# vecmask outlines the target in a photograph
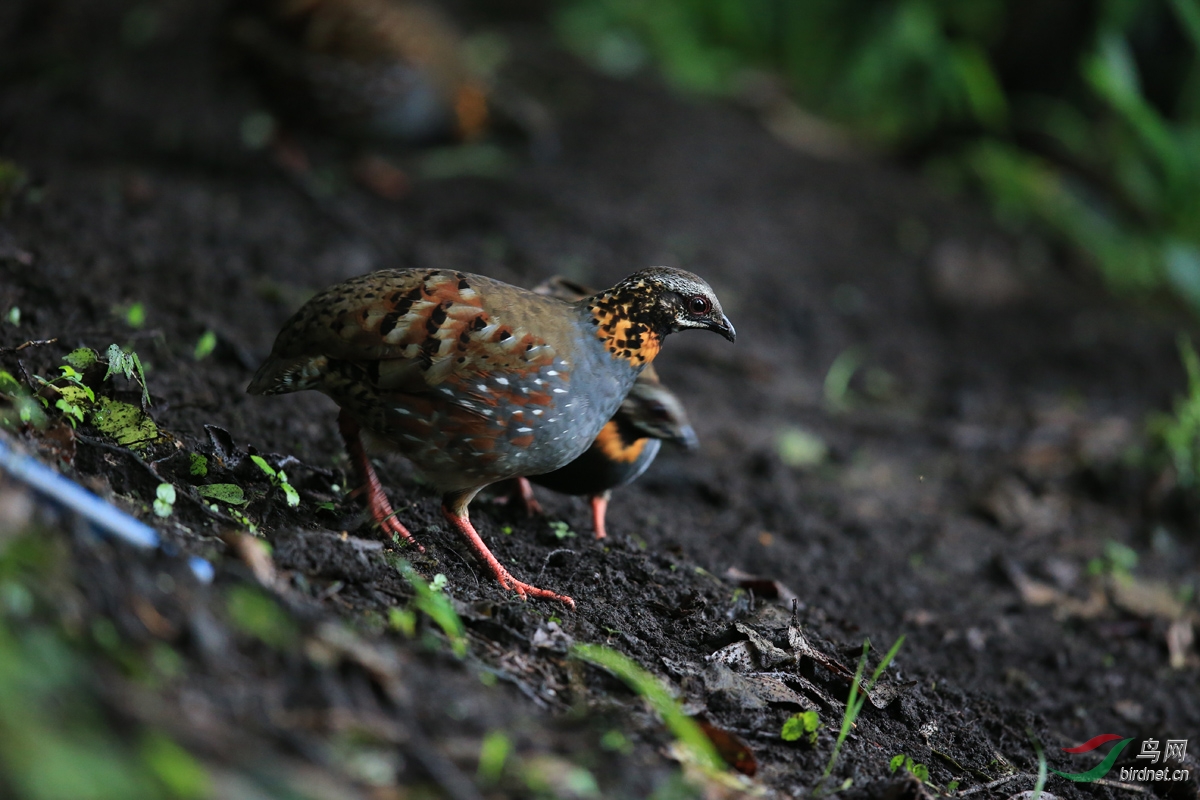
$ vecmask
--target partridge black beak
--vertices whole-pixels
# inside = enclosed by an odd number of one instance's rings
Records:
[[[736,340],[736,331],[726,316],[722,315],[720,321],[713,323],[710,329],[718,333],[732,343]]]
[[[686,425],[678,430],[673,442],[685,450],[691,452],[699,449],[699,440],[697,434],[691,425]]]

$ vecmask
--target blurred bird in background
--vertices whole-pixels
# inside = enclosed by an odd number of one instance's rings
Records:
[[[473,75],[464,58],[462,38],[451,22],[434,6],[407,0],[244,0],[236,5],[230,34],[256,68],[256,75],[275,105],[291,119],[318,124],[339,135],[357,139],[420,143],[452,138],[469,141],[483,135],[489,120],[487,92],[482,76]]]

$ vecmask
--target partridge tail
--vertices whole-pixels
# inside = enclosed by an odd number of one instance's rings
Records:
[[[327,366],[327,358],[323,356],[316,357],[303,356],[283,359],[270,358],[261,366],[246,389],[248,393],[254,395],[274,395],[319,388]]]

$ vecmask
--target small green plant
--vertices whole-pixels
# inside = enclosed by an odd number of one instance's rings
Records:
[[[229,507],[222,509],[215,503],[208,503],[209,510],[219,514],[223,511],[237,522],[246,530],[252,534],[257,534],[258,529],[256,524],[240,511],[237,508]],[[240,488],[232,484],[213,484],[215,485],[198,487],[198,490],[201,495],[206,495],[203,490],[215,487],[232,486],[240,492]]]
[[[157,516],[165,518],[170,516],[173,512],[176,499],[176,491],[174,486],[169,483],[160,483],[156,490],[156,499],[154,500],[153,507],[154,512]]]
[[[44,398],[36,397],[27,387],[6,371],[0,371],[0,397],[10,405],[11,409],[0,413],[0,420],[8,427],[17,423],[33,425],[39,429],[47,424],[47,417],[43,409]]]
[[[1094,576],[1108,575],[1121,576],[1128,576],[1136,566],[1138,562],[1138,553],[1128,546],[1109,539],[1105,544],[1103,557],[1091,559],[1088,564],[1088,573]]]
[[[452,651],[460,658],[466,654],[467,641],[462,621],[454,609],[451,599],[442,590],[446,585],[445,575],[435,576],[433,583],[427,582],[405,559],[395,558],[393,563],[404,579],[412,585],[416,592],[413,605],[436,623],[450,640]]]
[[[870,645],[869,640],[863,642],[862,653],[850,689],[839,733],[829,760],[818,782],[818,786],[826,780],[834,769],[842,745],[854,724],[867,699],[866,693],[860,692],[860,685],[866,666]],[[873,688],[884,671],[892,661],[906,639],[902,635],[894,643],[877,667],[865,689],[868,693]]]
[[[211,330],[206,330],[199,338],[194,348],[193,355],[194,360],[198,361],[202,360],[211,354],[215,348],[217,343],[217,335]]]
[[[300,497],[297,491],[288,482],[286,474],[282,469],[277,470],[272,467],[261,457],[257,455],[252,455],[251,459],[269,478],[273,486],[283,491],[288,507],[295,508],[300,504]]]
[[[562,541],[576,536],[575,532],[570,529],[569,525],[565,521],[559,520],[551,520],[549,525],[557,539]]]
[[[478,780],[485,785],[492,785],[499,781],[503,773],[505,765],[513,749],[512,742],[504,732],[499,730],[493,730],[486,734],[481,744],[477,775]]]
[[[144,305],[140,302],[135,302],[122,306],[118,306],[112,310],[119,316],[122,317],[128,326],[135,329],[140,329],[144,327],[146,322],[146,313]]]
[[[648,702],[660,716],[678,742],[685,748],[702,768],[716,772],[724,772],[726,767],[712,742],[695,722],[683,712],[679,705],[658,678],[646,671],[626,656],[612,649],[597,644],[576,644],[571,651],[572,656],[602,668],[612,673]]]
[[[21,312],[19,307],[13,306],[4,314],[4,319],[8,324],[16,326],[20,324],[21,316]]]
[[[850,383],[854,375],[863,363],[864,357],[861,349],[857,347],[850,347],[837,356],[827,371],[823,386],[826,407],[832,411],[844,411],[852,405]]]
[[[929,771],[926,765],[914,762],[912,758],[902,753],[893,757],[889,763],[890,772],[894,773],[901,768],[915,777],[919,782],[924,783],[928,782],[929,778]]]
[[[140,358],[134,350],[126,351],[117,345],[112,343],[106,353],[108,368],[103,380],[108,380],[113,374],[121,374],[128,379],[138,382],[142,389],[142,402],[144,407],[151,404],[143,366]]]
[[[820,436],[802,428],[794,426],[788,426],[779,432],[776,438],[776,449],[781,462],[786,466],[797,469],[817,466],[828,460],[829,448]]]
[[[1187,394],[1175,399],[1173,414],[1158,413],[1151,416],[1147,422],[1147,428],[1153,444],[1164,451],[1175,471],[1177,482],[1186,490],[1195,487],[1200,476],[1200,359],[1189,338],[1181,334],[1178,339],[1177,344],[1187,377]]]
[[[299,634],[291,617],[282,609],[274,598],[256,588],[240,585],[230,587],[226,595],[226,608],[232,625],[244,633],[254,637],[275,650],[286,650],[295,642]]]
[[[634,749],[634,745],[623,732],[617,729],[610,729],[601,737],[600,744],[603,749],[613,752],[617,752],[626,755],[630,755]]]
[[[810,709],[793,715],[786,720],[781,730],[780,738],[786,741],[797,741],[804,738],[811,745],[815,745],[817,741],[817,732],[820,725],[818,713],[814,710]]]
[[[49,422],[45,410],[54,407],[73,427],[86,420],[119,444],[134,447],[143,445],[158,438],[158,430],[153,420],[137,407],[108,397],[98,397],[92,387],[84,382],[84,372],[102,360],[91,348],[80,348],[67,355],[59,377],[49,380],[40,376],[32,376],[38,391],[33,392],[6,372],[0,372],[0,396],[15,408],[17,420],[40,428]],[[115,374],[121,374],[141,384],[144,408],[150,401],[140,360],[135,353],[127,353],[114,344],[108,350],[108,368],[104,380]],[[12,413],[1,416],[6,424],[12,424]]]
[[[96,403],[96,399],[93,390],[82,382],[82,374],[69,364],[60,366],[62,374],[54,388],[60,396],[55,402],[55,406],[74,427],[85,420],[85,408]],[[43,383],[48,386],[48,381]]]
[[[407,638],[413,638],[416,633],[416,624],[417,620],[416,613],[410,609],[394,608],[388,610],[388,622],[390,627],[404,635]]]
[[[1043,748],[1032,728],[1027,728],[1027,735],[1034,746],[1038,761],[1038,772],[1031,800],[1038,800],[1042,797],[1044,788],[1048,775],[1047,762]]]

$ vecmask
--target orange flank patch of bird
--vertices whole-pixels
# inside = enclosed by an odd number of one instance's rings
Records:
[[[629,445],[621,435],[616,422],[609,421],[602,429],[595,439],[595,443],[601,450],[605,457],[612,461],[631,463],[637,460],[649,440],[645,438],[639,439]]]

